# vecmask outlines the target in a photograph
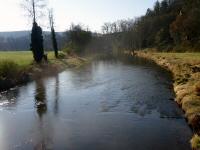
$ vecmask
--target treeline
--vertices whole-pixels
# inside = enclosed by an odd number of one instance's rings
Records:
[[[4,36],[0,37],[0,51],[8,51],[12,50],[10,51],[14,50],[17,51],[24,50],[28,50],[29,48],[30,42],[30,38],[26,36],[20,37],[2,37]]]
[[[21,36],[17,36],[13,35],[5,36],[1,35],[0,38],[0,51],[25,51],[30,49],[30,43],[31,39],[29,35],[31,34],[29,32],[27,35]],[[44,32],[44,46],[45,50],[53,50],[53,48],[51,40],[51,33],[49,32]],[[60,50],[63,46],[64,47],[65,42],[68,37],[68,33],[66,32],[67,33],[62,32],[64,33],[58,32],[60,33],[56,33],[56,36],[58,40],[58,46]],[[13,33],[15,33],[14,31]]]
[[[102,27],[102,34],[93,33],[86,28],[80,25],[73,25],[72,23],[70,30],[66,31],[63,35],[56,33],[57,43],[55,45],[55,39],[53,40],[53,31],[55,32],[53,28],[53,18],[50,17],[51,34],[43,34],[43,41],[45,50],[59,49],[64,49],[69,52],[81,53],[104,52],[113,52],[117,53],[126,50],[135,50],[149,48],[155,48],[159,50],[166,51],[200,51],[200,0],[165,0],[161,1],[157,1],[152,9],[147,9],[146,14],[140,17],[132,19],[125,20],[121,20],[111,23],[105,23]],[[4,39],[0,38],[0,50],[24,50],[29,49],[31,41],[31,36],[27,37],[11,38]],[[28,5],[33,5],[32,0],[28,0]],[[31,10],[32,14],[36,11]],[[40,0],[36,2],[41,2],[44,0]],[[58,48],[55,48],[57,44]],[[53,42],[53,46],[51,43]]]
[[[86,48],[91,41],[93,37],[94,38],[92,33],[89,29],[84,27],[83,25],[78,24],[76,25],[72,23],[70,29],[71,30],[66,31],[66,33],[68,38],[65,38],[65,45],[64,50],[68,52],[68,53],[72,53],[83,54],[85,52]]]
[[[102,28],[103,33],[105,38],[112,38],[112,44],[119,49],[124,49],[133,50],[149,48],[156,48],[159,50],[172,51],[170,50],[179,51],[200,51],[200,0],[164,0],[160,2],[158,0],[152,9],[147,9],[146,13],[145,15],[135,19],[123,20],[111,23],[105,23]]]

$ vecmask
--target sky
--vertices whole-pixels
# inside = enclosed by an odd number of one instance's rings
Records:
[[[101,30],[101,26],[106,22],[111,22],[122,19],[132,19],[140,16],[145,14],[147,8],[152,8],[156,0],[48,0],[48,7],[51,8],[51,6],[54,10],[55,27],[56,31],[63,31],[68,30],[71,23],[84,25],[90,29],[90,30],[100,32]],[[0,0],[0,31],[11,31],[30,30],[32,25],[31,20],[26,17],[26,13],[20,6],[21,0]],[[38,20],[40,26],[42,26],[43,30],[49,30],[48,25],[48,21],[47,17],[43,17]]]

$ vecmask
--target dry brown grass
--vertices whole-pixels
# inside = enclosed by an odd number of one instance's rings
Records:
[[[189,124],[193,127],[193,129],[199,132],[200,130],[200,53],[166,53],[146,52],[137,52],[137,56],[153,60],[159,65],[169,70],[173,73],[174,83],[174,90],[176,94],[176,100],[178,104],[182,106],[182,108],[185,112],[185,115],[187,119]],[[194,135],[193,139],[191,141],[192,148],[196,150],[199,148],[200,150],[200,138],[198,135]]]
[[[195,86],[195,90],[197,95],[200,96],[200,82],[198,81]]]
[[[187,90],[186,88],[181,90],[180,90],[176,92],[176,96],[177,94],[176,98],[176,102],[180,105],[182,105],[183,101],[182,103],[183,98],[189,95],[191,95],[192,91],[191,90]]]
[[[199,150],[200,148],[200,138],[196,133],[191,140],[190,142],[193,150]]]

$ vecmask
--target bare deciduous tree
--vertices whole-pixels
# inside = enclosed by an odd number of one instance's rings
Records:
[[[36,22],[36,19],[40,17],[44,16],[44,9],[46,6],[46,2],[47,4],[46,0],[22,0],[21,5],[22,8],[26,11],[26,15],[34,20],[32,21],[35,22]]]

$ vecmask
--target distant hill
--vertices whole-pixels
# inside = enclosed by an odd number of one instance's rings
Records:
[[[0,32],[0,37],[7,38],[17,38],[22,37],[29,36],[31,32],[29,31],[11,31],[9,32]]]
[[[30,37],[31,31],[13,31],[9,32],[0,32],[0,51],[12,51],[29,50],[30,44]],[[52,49],[51,42],[51,35],[49,31],[45,31],[43,32],[44,42],[44,46],[46,50],[50,50]],[[57,35],[57,39],[59,47],[62,47],[67,36],[67,34],[63,32],[57,32],[56,35]]]
[[[31,31],[10,31],[6,32],[0,32],[0,37],[9,38],[16,38],[28,36],[31,34]],[[42,33],[47,35],[51,33],[48,31],[42,31],[44,32]],[[57,34],[61,35],[65,32],[57,32]]]

